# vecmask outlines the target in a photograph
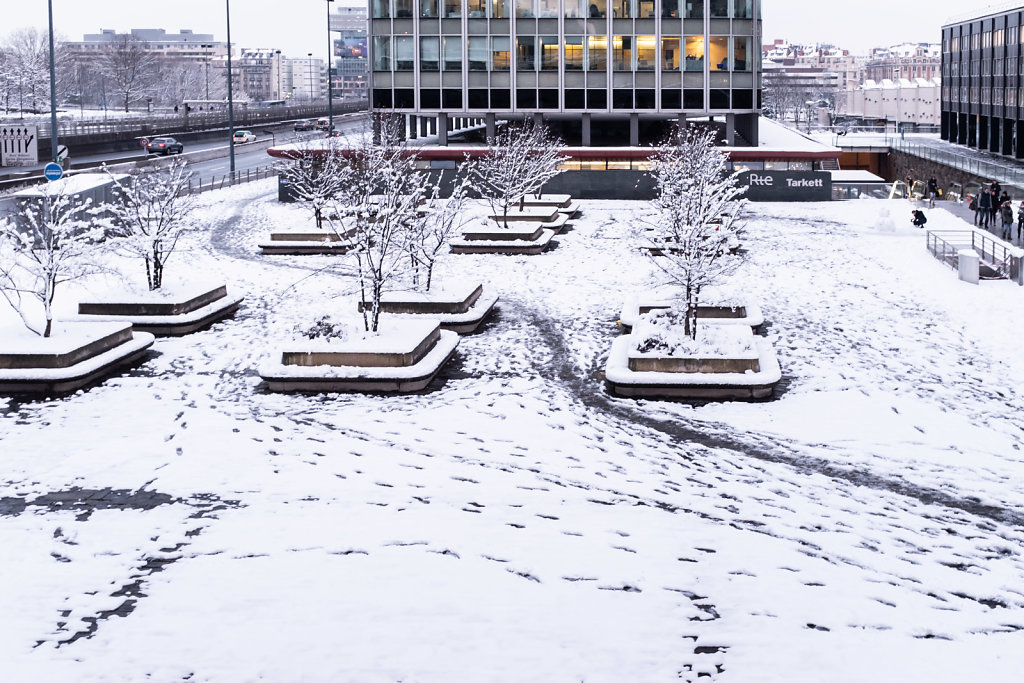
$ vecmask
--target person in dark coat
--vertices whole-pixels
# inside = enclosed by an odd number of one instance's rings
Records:
[[[980,194],[978,204],[978,215],[980,220],[979,227],[988,228],[992,210],[992,196],[989,188],[985,188]]]
[[[936,177],[933,173],[927,183],[927,188],[929,199],[930,207],[934,208],[936,199],[938,196],[938,185]]]
[[[922,227],[927,221],[925,214],[920,209],[916,209],[911,212],[913,217],[912,224],[916,227]]]
[[[1012,241],[1012,229],[1014,221],[1014,213],[1011,201],[1008,200],[1000,206],[1000,216],[1002,224],[1002,229],[1001,238],[1007,241]]]
[[[1017,213],[1018,223],[1017,238],[1020,242],[1022,238],[1022,233],[1024,233],[1024,200],[1019,205]]]

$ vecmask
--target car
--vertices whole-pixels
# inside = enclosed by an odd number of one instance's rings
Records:
[[[256,141],[256,137],[255,134],[248,130],[236,130],[233,135],[233,139],[234,143],[239,144]]]
[[[321,118],[316,120],[315,125],[316,129],[321,130],[326,130],[330,128],[330,120],[327,118]]]
[[[179,142],[175,139],[170,137],[157,137],[149,141],[146,145],[147,154],[156,154],[167,155],[172,153],[181,154],[183,151],[183,144]]]
[[[314,122],[310,120],[299,120],[294,123],[294,131],[298,132],[301,131],[305,131],[314,130],[315,126]]]

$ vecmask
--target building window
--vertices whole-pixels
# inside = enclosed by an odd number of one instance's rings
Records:
[[[705,41],[703,37],[699,36],[686,37],[686,58],[685,56],[686,71],[703,71]]]
[[[633,0],[612,0],[611,6],[612,8],[612,16],[616,18],[630,18],[634,16],[633,11]]]
[[[594,36],[588,36],[587,45],[587,71],[606,71],[607,67],[607,36],[599,35]]]
[[[725,18],[729,16],[728,10],[729,0],[710,0],[709,13],[712,18]]]
[[[685,4],[685,18],[690,19],[699,19],[703,18],[704,0],[687,0]]]
[[[680,38],[662,38],[662,71],[680,71]]]
[[[588,3],[587,15],[586,16],[590,18],[605,18],[607,14],[607,0],[583,0],[584,3]]]
[[[443,67],[445,71],[462,71],[461,37],[445,36],[443,40],[444,46],[444,62]]]
[[[734,36],[733,41],[733,69],[736,71],[747,72],[751,71],[751,63],[749,59],[751,52],[751,37]]]
[[[657,60],[657,50],[655,36],[650,35],[648,36],[638,36],[636,39],[637,71],[654,71]]]
[[[470,18],[487,18],[487,7],[488,3],[487,0],[467,0],[467,16]]]
[[[678,6],[678,0],[662,0],[662,12],[661,16],[664,18],[677,18],[680,16]]]
[[[470,71],[486,71],[488,67],[488,37],[484,36],[470,36],[468,39],[468,67]]]
[[[391,71],[391,43],[390,36],[374,36],[373,42],[374,70],[379,71]]]
[[[372,18],[388,18],[391,16],[390,11],[390,0],[373,0],[373,7]]]
[[[613,69],[619,71],[632,71],[633,40],[632,36],[614,36],[613,41]]]
[[[528,18],[536,16],[534,0],[516,0],[516,18]]]
[[[492,36],[491,69],[494,71],[510,71],[510,38],[507,36]]]
[[[444,14],[442,15],[446,18],[461,18],[461,0],[444,0],[443,7]]]
[[[395,43],[394,59],[396,71],[412,71],[414,67],[414,50],[413,37],[409,36],[395,36]]]
[[[542,71],[557,71],[559,62],[559,41],[557,36],[541,36],[539,39],[541,55],[541,63],[540,67]]]
[[[411,18],[413,15],[413,0],[394,0],[395,4],[395,18]]]
[[[537,16],[544,18],[557,18],[559,10],[559,0],[537,0],[538,9]]]
[[[517,50],[517,70],[522,71],[532,71],[536,70],[535,50],[535,37],[531,36],[519,36],[516,38]],[[517,94],[517,100],[519,99]]]
[[[420,0],[420,17],[425,18],[438,18],[438,0]]]
[[[734,0],[734,17],[740,19],[749,19],[753,18],[752,0]]]
[[[511,16],[510,7],[510,0],[492,0],[490,5],[491,15],[492,18],[508,18]]]
[[[564,49],[565,71],[579,71],[583,69],[584,54],[583,40],[583,36],[566,36]]]
[[[439,71],[440,67],[440,55],[439,38],[435,37],[422,37],[420,45],[420,70],[431,72]]]
[[[711,70],[716,71],[729,71],[728,38],[726,37],[717,36],[709,38],[709,50],[708,57]]]

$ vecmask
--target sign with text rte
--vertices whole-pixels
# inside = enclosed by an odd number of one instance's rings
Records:
[[[832,183],[831,174],[826,171],[747,171],[740,174],[738,183],[749,187],[745,197],[752,201],[832,201]]]
[[[43,174],[48,181],[55,181],[60,179],[63,175],[63,169],[61,165],[56,163],[51,162],[44,167]]]
[[[0,124],[0,166],[5,167],[33,166],[38,163],[38,149],[37,130],[35,126],[20,124]]]

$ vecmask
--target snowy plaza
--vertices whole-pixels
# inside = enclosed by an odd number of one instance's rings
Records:
[[[445,255],[437,265],[440,282],[482,282],[501,297],[495,316],[477,334],[463,337],[455,357],[426,391],[415,395],[279,394],[266,391],[256,369],[281,340],[324,314],[356,320],[358,293],[339,256],[263,256],[257,244],[269,231],[310,221],[297,206],[279,203],[272,180],[204,194],[195,213],[204,224],[167,276],[225,281],[244,301],[236,316],[190,336],[158,339],[141,365],[60,400],[0,398],[0,660],[5,681],[62,681],[603,682],[720,681],[724,683],[1019,680],[1024,666],[1024,402],[1023,289],[1005,280],[970,286],[926,251],[924,232],[909,226],[909,204],[871,200],[801,204],[749,204],[745,215],[747,260],[731,282],[760,303],[784,378],[768,402],[695,404],[615,398],[606,392],[602,374],[624,299],[651,286],[652,267],[630,236],[649,209],[647,202],[589,201],[550,251],[538,256]],[[82,281],[62,292],[63,310],[104,282]],[[929,229],[962,226],[962,220],[940,209],[930,211]],[[896,232],[876,229],[886,207],[895,207]],[[0,323],[21,324],[5,309]]]

